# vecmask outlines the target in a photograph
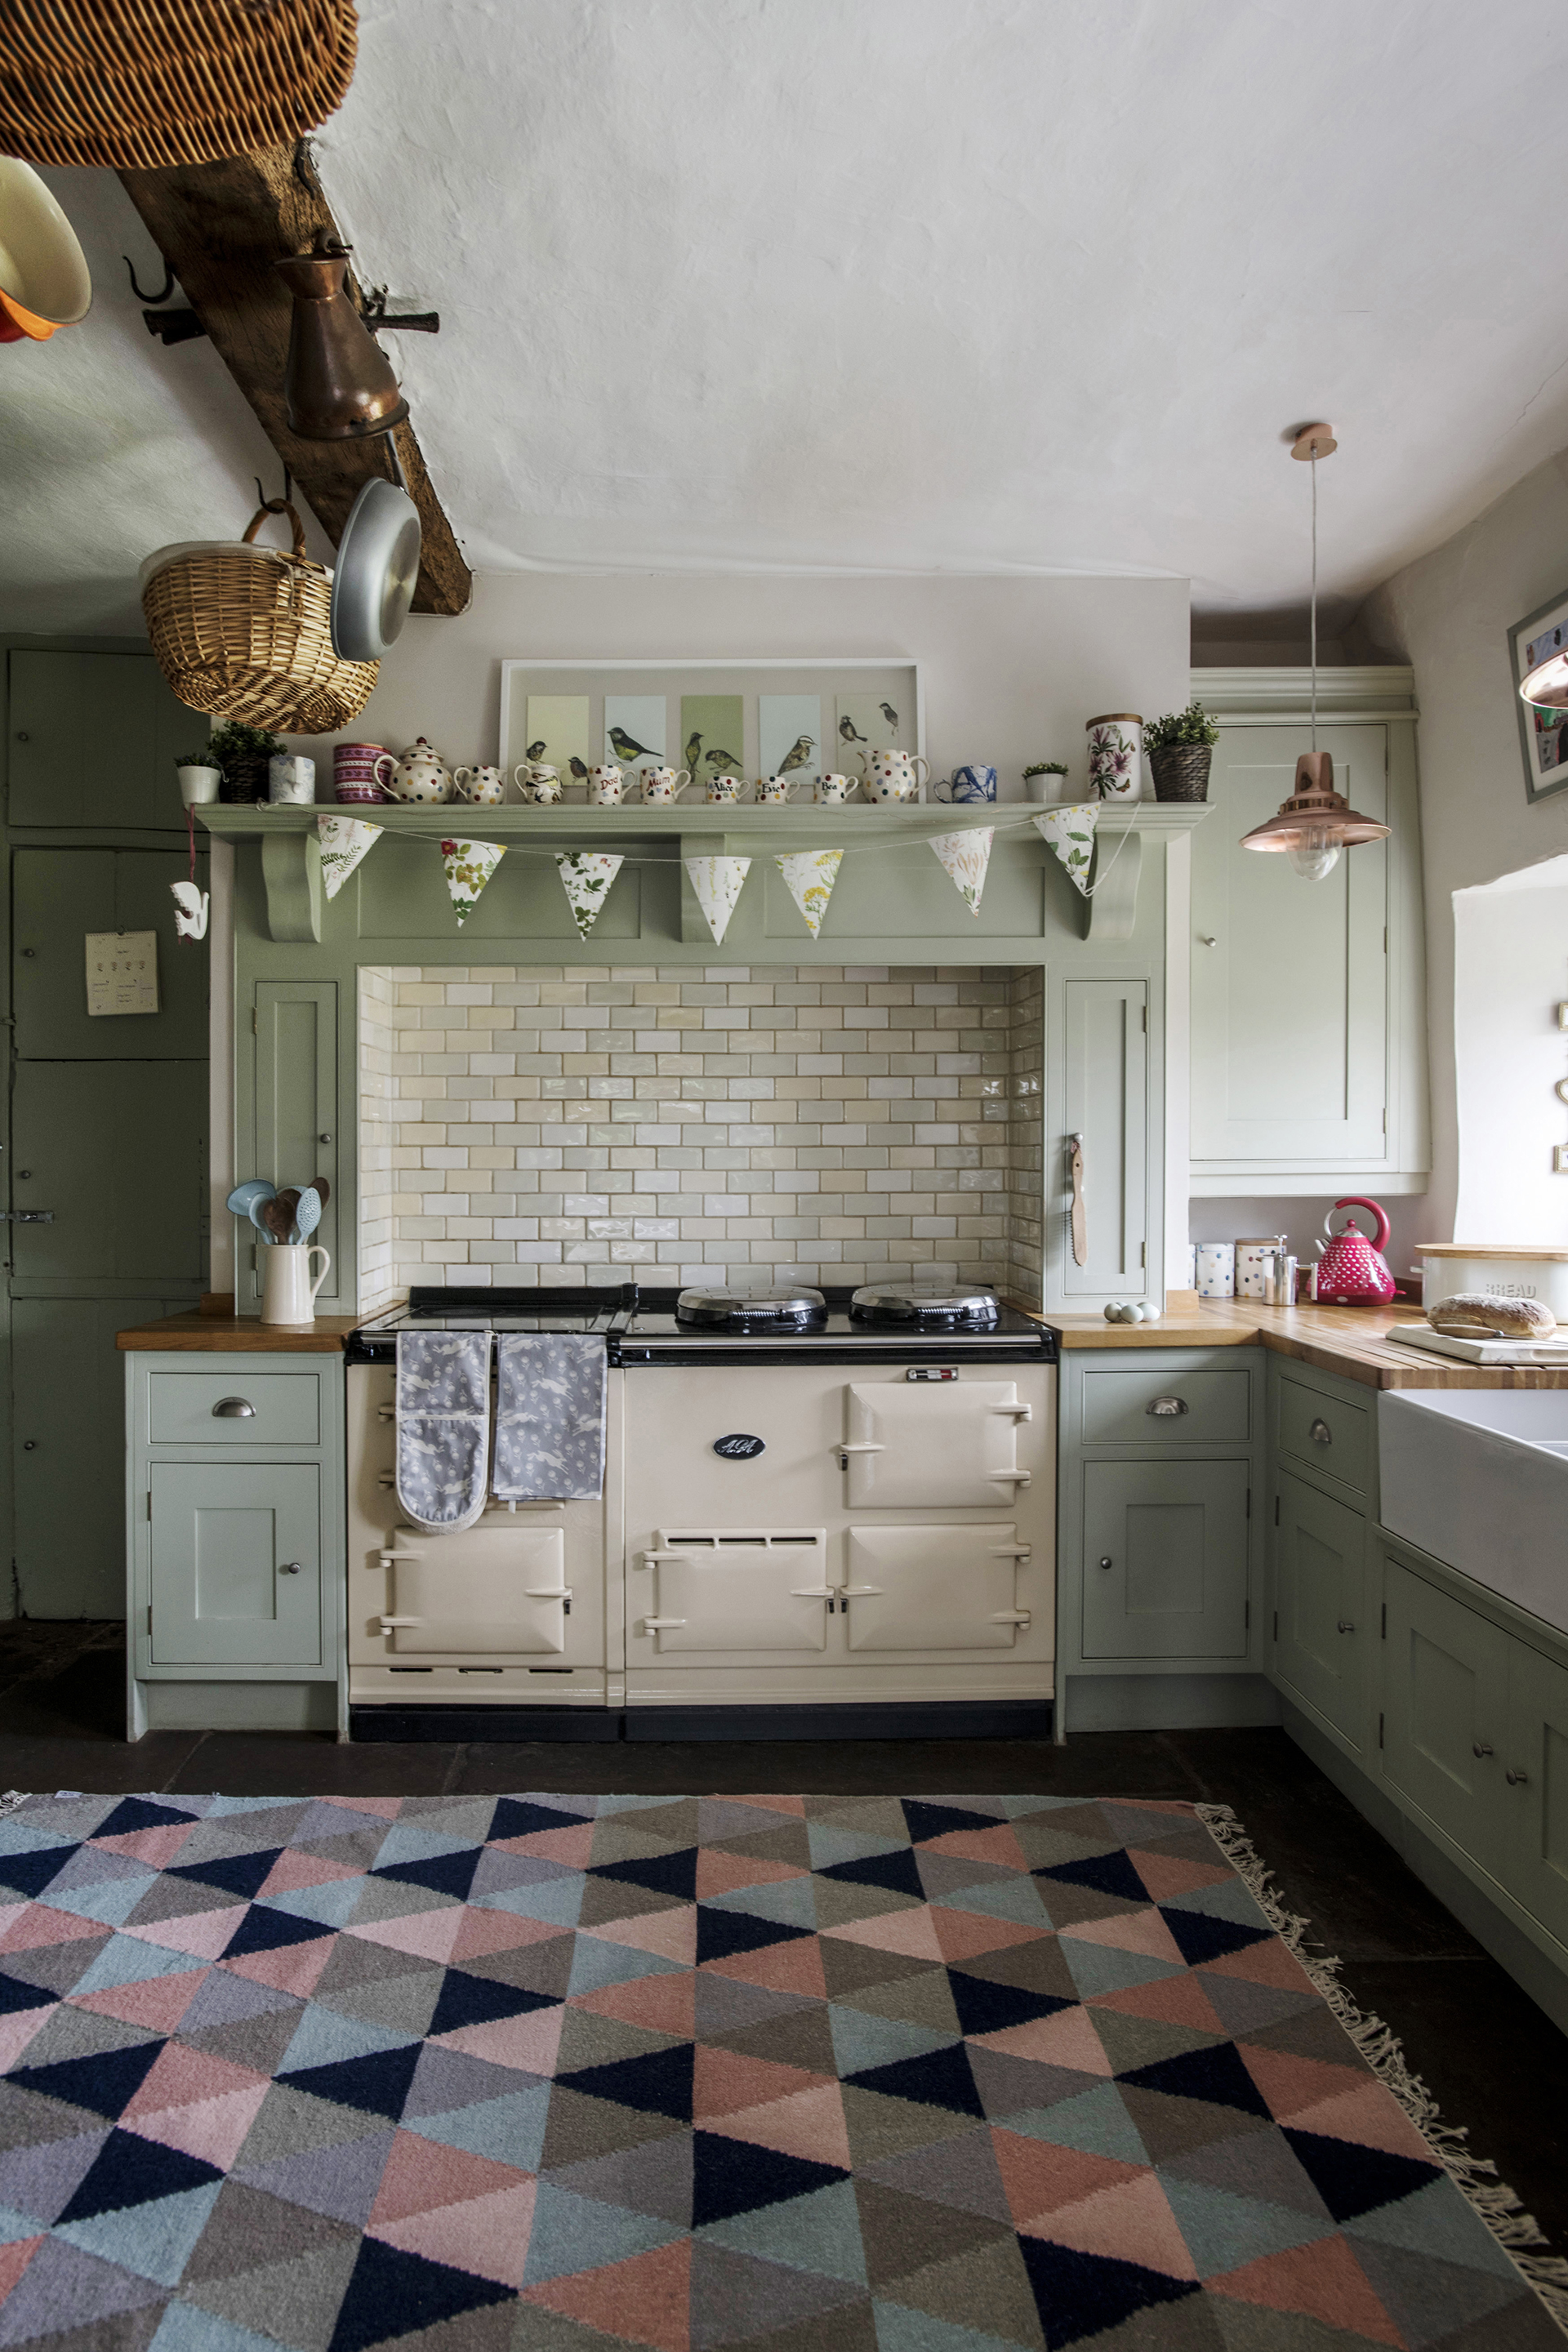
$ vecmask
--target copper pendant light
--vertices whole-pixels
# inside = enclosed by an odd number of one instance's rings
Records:
[[[1243,836],[1241,845],[1253,850],[1287,853],[1296,874],[1308,880],[1322,880],[1338,862],[1342,849],[1390,836],[1391,826],[1362,815],[1334,789],[1331,755],[1317,750],[1317,524],[1316,461],[1333,453],[1339,445],[1328,425],[1319,423],[1301,427],[1291,446],[1290,457],[1311,465],[1310,722],[1311,750],[1298,756],[1293,789],[1276,815]]]
[[[347,247],[320,229],[311,253],[280,260],[274,265],[292,295],[293,308],[284,383],[288,426],[302,438],[316,440],[363,439],[387,432],[405,419],[409,412],[387,357],[366,327],[346,288]]]

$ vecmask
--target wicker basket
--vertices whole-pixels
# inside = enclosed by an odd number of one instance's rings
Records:
[[[177,555],[147,582],[142,600],[154,656],[174,695],[191,709],[283,732],[316,735],[333,732],[356,719],[374,688],[380,664],[343,662],[331,650],[330,573],[306,557],[302,523],[293,505],[275,500],[258,509],[243,537],[247,549],[268,513],[287,513],[293,528],[292,554],[216,547]]]
[[[1205,802],[1213,747],[1202,745],[1179,745],[1149,751],[1148,758],[1157,802]]]
[[[0,13],[0,151],[35,163],[139,168],[202,163],[286,144],[321,122],[341,104],[353,76],[358,25],[352,0],[94,0],[89,7],[66,0],[7,0]]]

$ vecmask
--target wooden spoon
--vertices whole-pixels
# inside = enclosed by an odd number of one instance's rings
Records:
[[[329,1181],[319,1175],[314,1181],[312,1189],[316,1192],[323,1210],[329,1200],[331,1195],[331,1186]]]
[[[258,1213],[268,1232],[277,1243],[287,1244],[293,1230],[293,1211],[286,1194],[281,1194],[269,1201],[259,1204]]]

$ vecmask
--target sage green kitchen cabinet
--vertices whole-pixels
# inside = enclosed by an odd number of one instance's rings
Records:
[[[310,1183],[316,1175],[326,1175],[333,1189],[312,1241],[327,1250],[332,1262],[317,1300],[321,1312],[341,1297],[352,1295],[353,1269],[340,1266],[336,1140],[338,1120],[337,984],[332,982],[258,982],[255,995],[256,1072],[255,1118],[255,1165],[241,1173],[266,1178],[278,1186]],[[262,1244],[254,1237],[241,1244],[240,1265],[254,1262]],[[253,1297],[260,1297],[259,1271],[253,1276]]]
[[[1275,1487],[1272,1652],[1275,1680],[1353,1746],[1360,1747],[1366,1711],[1365,1661],[1376,1643],[1377,1627],[1368,1623],[1364,1596],[1367,1529],[1363,1515],[1287,1470],[1278,1472]]]
[[[126,1355],[128,1612],[132,1638],[130,1737],[150,1727],[343,1727],[345,1638],[344,1377],[342,1355],[139,1351]]]
[[[1082,1652],[1084,1658],[1143,1662],[1173,1660],[1237,1663],[1247,1649],[1249,1463],[1245,1459],[1128,1463],[1097,1460],[1085,1465]]]
[[[189,853],[183,845],[176,850],[26,846],[16,849],[12,866],[15,1012],[27,1057],[47,1061],[181,1059],[205,1064],[207,1054],[207,950],[205,945],[177,942],[169,885],[189,877]],[[90,1016],[87,1009],[84,934],[146,930],[158,933],[159,1012],[148,1014]],[[197,881],[205,887],[207,861],[205,838],[198,846]]]
[[[205,1061],[89,1062],[21,1061],[16,1064],[12,1106],[13,1199],[18,1208],[47,1213],[52,1222],[15,1223],[10,1230],[15,1280],[132,1284],[143,1294],[174,1285],[199,1293],[204,1265],[208,1072]],[[117,1328],[135,1319],[122,1314]]]
[[[1148,982],[1096,978],[1066,982],[1062,1110],[1064,1134],[1082,1136],[1086,1258],[1080,1266],[1068,1245],[1063,1249],[1060,1281],[1064,1302],[1070,1306],[1119,1294],[1142,1298],[1148,1286],[1150,1226]]]
[[[153,1666],[175,1664],[315,1666],[321,1664],[324,1644],[320,1471],[315,1464],[153,1462],[150,1470],[148,1660]]]
[[[1191,899],[1191,1190],[1195,1195],[1327,1193],[1379,1184],[1386,1191],[1423,1191],[1429,1160],[1425,1051],[1426,1018],[1419,829],[1411,673],[1386,669],[1321,677],[1317,747],[1333,757],[1336,786],[1360,812],[1393,826],[1390,839],[1344,851],[1326,878],[1309,884],[1293,874],[1287,856],[1246,850],[1241,836],[1275,814],[1292,789],[1296,758],[1305,747],[1306,676],[1291,672],[1194,672],[1194,693],[1219,720],[1208,793],[1217,816],[1193,836]]]
[[[1543,1624],[1529,1638],[1519,1629],[1539,1623],[1513,1608],[1471,1607],[1458,1589],[1465,1582],[1453,1571],[1418,1572],[1403,1545],[1395,1551],[1385,1538],[1383,1561],[1387,1622],[1383,1699],[1384,1777],[1422,1820],[1441,1832],[1472,1865],[1568,1954],[1568,1643]]]
[[[1261,1622],[1264,1358],[1260,1348],[1129,1349],[1064,1349],[1059,1370],[1057,1731],[1276,1721],[1279,1706],[1264,1680]]]
[[[17,826],[174,829],[184,822],[174,768],[176,758],[205,742],[210,722],[175,700],[150,654],[124,650],[68,650],[14,646],[9,654],[9,824]]]

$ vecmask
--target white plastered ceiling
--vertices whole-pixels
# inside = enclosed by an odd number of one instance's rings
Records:
[[[1568,211],[1560,199],[1554,98],[1568,60],[1568,18],[1531,0],[1328,0],[1308,11],[1261,0],[363,0],[359,68],[345,106],[318,137],[320,167],[366,281],[443,315],[440,337],[388,336],[440,492],[474,566],[1190,575],[1195,606],[1217,617],[1300,607],[1306,563],[1306,481],[1279,438],[1291,422],[1328,415],[1343,443],[1322,479],[1323,577],[1332,618],[1568,440]],[[117,255],[153,266],[149,244],[110,174],[48,174],[88,243],[99,294],[88,325],[40,348],[0,347],[5,502],[0,622],[100,626],[148,547],[242,520],[267,445],[207,344],[164,351],[145,336]]]

